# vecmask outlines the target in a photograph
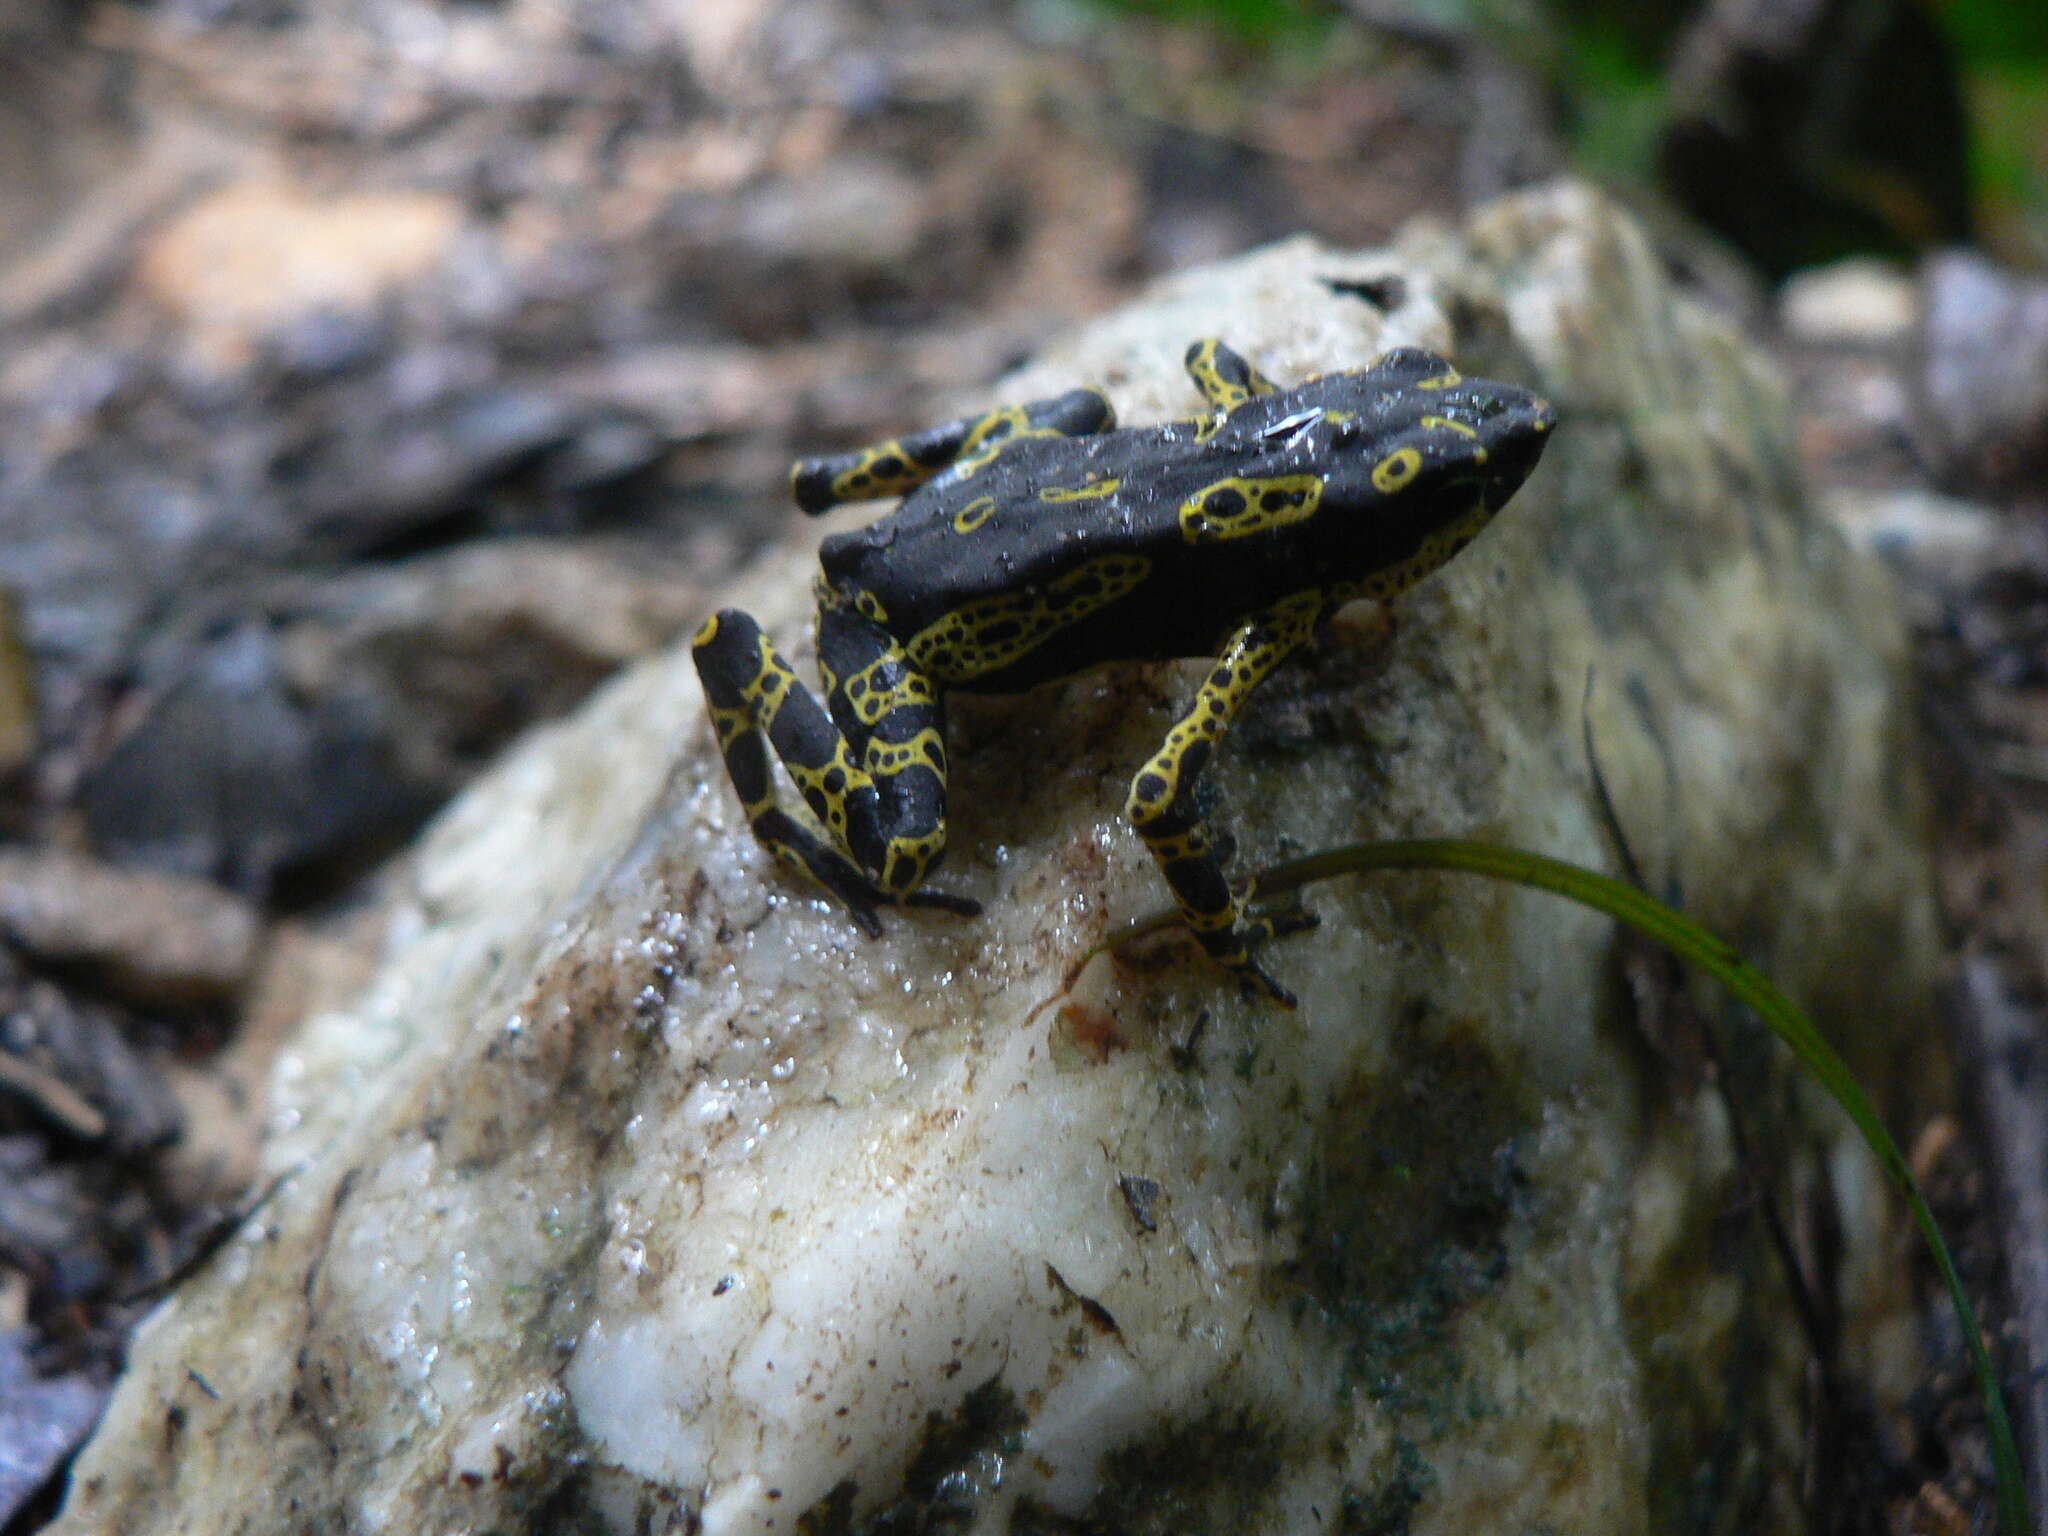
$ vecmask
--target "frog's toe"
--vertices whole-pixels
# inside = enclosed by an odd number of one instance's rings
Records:
[[[1260,907],[1243,920],[1241,929],[1244,941],[1249,945],[1310,932],[1321,925],[1318,913],[1304,906],[1297,893],[1283,897],[1274,905]]]
[[[857,928],[869,939],[879,938],[884,929],[879,913],[879,905],[890,899],[849,864],[831,855],[810,850],[796,850],[791,855],[791,862],[804,869],[842,905]]]
[[[1255,949],[1272,940],[1306,932],[1319,926],[1319,916],[1299,903],[1298,897],[1275,909],[1248,914],[1211,949],[1212,954],[1239,977],[1247,989],[1292,1012],[1298,1005],[1294,994],[1275,980],[1254,957]]]
[[[981,916],[982,905],[974,899],[930,888],[923,888],[912,892],[901,899],[901,904],[908,907],[935,908],[968,917]]]
[[[1289,937],[1312,931],[1320,926],[1320,915],[1298,902],[1261,915],[1261,921],[1266,930],[1265,937],[1277,939]]]
[[[876,939],[882,935],[884,928],[878,909],[863,893],[843,888],[835,888],[834,892],[845,906],[849,916],[857,928],[869,939]]]
[[[1297,1010],[1298,1002],[1294,994],[1275,979],[1257,962],[1247,957],[1232,968],[1238,971],[1241,980],[1248,990],[1263,996],[1268,1000],[1289,1011]]]

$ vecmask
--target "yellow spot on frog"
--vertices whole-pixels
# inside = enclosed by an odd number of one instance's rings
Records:
[[[956,531],[963,534],[971,532],[983,524],[995,509],[995,499],[991,496],[980,496],[969,502],[957,512],[952,522]]]
[[[968,434],[952,467],[952,475],[957,480],[971,477],[1017,443],[1025,440],[1059,438],[1062,434],[1051,428],[1031,426],[1027,409],[1020,406],[1006,406],[990,412],[980,420]]]
[[[893,744],[870,740],[864,749],[862,767],[871,777],[879,779],[893,777],[914,766],[925,766],[943,776],[946,764],[944,743],[937,729],[927,727],[917,732],[908,742]]]
[[[903,668],[900,657],[891,654],[882,656],[845,679],[843,686],[832,689],[846,699],[862,725],[872,726],[888,714],[905,707],[932,704],[935,698],[929,681],[920,674]],[[900,674],[891,680],[891,672]]]
[[[838,500],[861,500],[902,493],[915,488],[931,475],[931,469],[916,463],[899,440],[891,440],[859,451],[850,465],[832,479],[831,495]],[[793,468],[792,479],[801,474],[804,466],[800,464]]]
[[[1074,487],[1046,487],[1039,492],[1040,501],[1059,503],[1101,498],[1114,494],[1120,486],[1120,479],[1110,478],[1095,483]]]
[[[1450,430],[1468,438],[1478,438],[1478,430],[1468,424],[1440,415],[1431,414],[1420,417],[1420,425],[1427,429]]]
[[[1182,535],[1189,543],[1236,538],[1267,531],[1309,518],[1317,511],[1324,486],[1323,478],[1313,473],[1270,477],[1225,477],[1186,499],[1179,512]]]
[[[1371,477],[1374,487],[1383,494],[1392,495],[1405,488],[1418,474],[1422,464],[1421,454],[1413,447],[1403,447],[1381,460],[1372,471]]]
[[[1462,376],[1456,369],[1448,369],[1444,373],[1417,381],[1413,388],[1424,390],[1438,390],[1450,388],[1462,382]]]
[[[885,888],[899,894],[908,893],[921,883],[927,869],[944,845],[945,832],[937,830],[919,835],[900,835],[889,840],[880,873],[881,882]]]
[[[1000,593],[963,604],[920,630],[903,646],[914,667],[935,680],[953,682],[970,680],[1016,662],[1064,628],[1124,596],[1139,585],[1151,569],[1150,560],[1136,555],[1111,555],[1092,560],[1042,587]]]
[[[1275,392],[1276,386],[1243,358],[1232,358],[1244,371],[1242,379],[1225,374],[1219,360],[1224,348],[1218,340],[1210,337],[1198,344],[1186,359],[1186,368],[1214,412],[1227,414],[1252,397]]]

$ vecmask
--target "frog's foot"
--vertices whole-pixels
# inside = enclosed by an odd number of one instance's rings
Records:
[[[1241,951],[1228,957],[1211,955],[1236,976],[1246,992],[1260,996],[1288,1011],[1294,1011],[1298,1005],[1295,995],[1280,983],[1247,951]]]
[[[799,865],[843,903],[856,926],[870,939],[878,938],[884,931],[879,909],[883,906],[937,909],[968,917],[980,916],[982,908],[974,899],[926,887],[902,894],[886,891],[829,847],[814,843],[808,849],[792,850]]]
[[[857,927],[872,940],[884,931],[877,907],[892,900],[843,855],[779,809],[770,809],[754,818],[753,829],[757,838],[786,864],[806,874],[840,901]]]
[[[1270,941],[1311,931],[1319,925],[1320,917],[1300,904],[1297,898],[1278,908],[1247,915],[1231,928],[1219,934],[1200,936],[1211,957],[1235,973],[1248,989],[1292,1012],[1298,1005],[1294,994],[1275,980],[1254,957],[1254,950]]]

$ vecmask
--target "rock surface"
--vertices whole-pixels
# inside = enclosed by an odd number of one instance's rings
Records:
[[[566,723],[540,731],[438,821],[394,883],[387,961],[354,1007],[312,1018],[281,1062],[271,1201],[148,1326],[56,1528],[63,1532],[502,1531],[1611,1531],[1676,1528],[1701,1477],[1737,1479],[1768,1527],[1796,1495],[1803,1348],[1755,1229],[1726,1221],[1738,1189],[1721,1102],[1645,1052],[1617,999],[1609,925],[1548,898],[1429,876],[1314,892],[1325,926],[1274,954],[1299,1014],[1251,1004],[1177,947],[1060,978],[1109,925],[1165,901],[1152,863],[1118,818],[1123,786],[1191,688],[1192,667],[1122,670],[954,710],[954,843],[945,883],[985,902],[981,921],[900,914],[873,944],[755,849],[717,766],[685,649],[627,672]],[[1893,593],[1801,498],[1785,395],[1727,329],[1676,294],[1641,234],[1592,193],[1559,186],[1363,255],[1296,242],[1187,275],[1051,348],[1005,397],[1096,379],[1132,422],[1193,409],[1177,360],[1189,337],[1219,331],[1284,382],[1414,341],[1551,395],[1564,421],[1542,469],[1481,542],[1403,603],[1395,640],[1346,624],[1255,701],[1217,778],[1244,862],[1380,835],[1469,833],[1611,868],[1586,742],[1648,876],[1775,971],[1880,1088],[1915,1052],[1936,955]],[[1842,1118],[1765,1067],[1742,1060],[1783,1183],[1833,1225],[1844,1369],[1892,1402],[1915,1365],[1896,1214]],[[734,593],[806,664],[808,543]]]
[[[124,869],[78,855],[0,850],[0,935],[44,961],[88,970],[100,987],[159,1009],[224,1001],[245,983],[254,964],[262,924],[249,904],[205,882]]]
[[[1922,432],[1928,452],[1948,480],[1966,486],[2034,494],[2048,472],[2048,282],[2008,270],[1973,252],[1955,249],[1930,259],[1923,274],[1922,368],[1919,383]]]

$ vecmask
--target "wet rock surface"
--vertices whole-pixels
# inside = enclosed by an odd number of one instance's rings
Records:
[[[1115,807],[1190,684],[1187,668],[1130,669],[955,710],[952,884],[985,902],[981,921],[899,914],[874,944],[754,847],[719,771],[681,647],[642,663],[504,761],[439,819],[390,889],[383,965],[354,1002],[317,1013],[279,1059],[274,1199],[149,1325],[58,1527],[65,1532],[349,1527],[840,1529],[946,1509],[993,1529],[1319,1530],[1332,1518],[1457,1530],[1671,1526],[1670,1490],[1742,1469],[1760,1509],[1796,1508],[1804,1350],[1756,1226],[1740,1221],[1726,1104],[1703,1084],[1650,1067],[1615,993],[1609,927],[1550,900],[1428,878],[1317,892],[1324,928],[1274,956],[1304,1006],[1291,1018],[1240,999],[1195,956],[1170,945],[1061,979],[1094,938],[1165,894]],[[1403,604],[1397,636],[1341,625],[1311,662],[1271,682],[1226,751],[1219,798],[1245,864],[1378,834],[1467,831],[1612,868],[1618,855],[1590,784],[1596,769],[1643,867],[1797,991],[1880,1091],[1927,1074],[1924,1006],[1936,953],[1899,622],[1882,577],[1802,499],[1783,391],[1723,325],[1675,294],[1643,235],[1597,196],[1561,186],[1352,255],[1300,241],[1189,275],[1051,345],[1005,397],[1093,379],[1137,422],[1193,408],[1177,359],[1190,336],[1220,330],[1283,380],[1417,342],[1553,397],[1564,422],[1542,470],[1479,544]],[[1921,1369],[1896,1214],[1841,1118],[1788,1083],[1760,1040],[1743,1046],[1743,1102],[1765,1105],[1777,1186],[1830,1233],[1838,1371],[1895,1405]],[[808,540],[732,592],[807,663]]]

